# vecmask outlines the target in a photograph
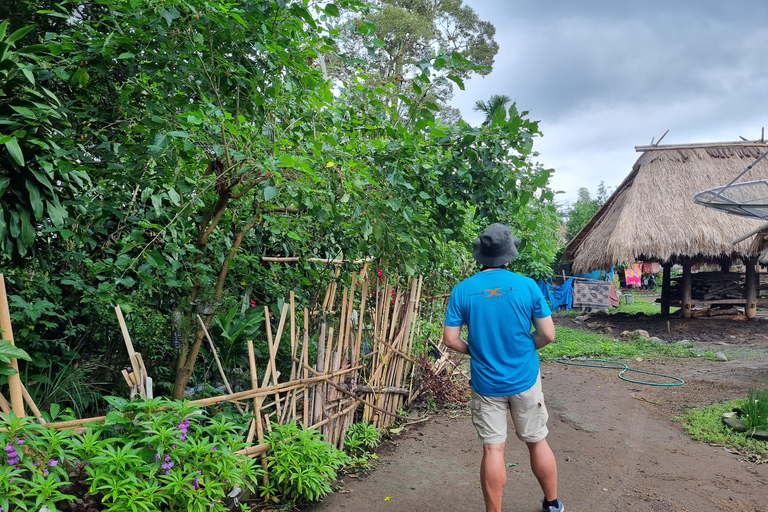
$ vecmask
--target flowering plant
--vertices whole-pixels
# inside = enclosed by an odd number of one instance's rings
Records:
[[[0,415],[0,442],[4,448],[0,455],[0,512],[15,510],[40,510],[44,507],[54,512],[64,503],[87,498],[100,500],[104,511],[225,511],[246,490],[254,491],[260,470],[254,459],[234,452],[244,447],[239,425],[220,414],[211,419],[193,404],[162,399],[137,400],[131,401],[108,397],[115,410],[109,413],[103,423],[89,424],[86,432],[76,434],[71,430],[58,431],[39,425],[29,418],[18,418],[14,415]]]
[[[66,435],[46,428],[25,418],[19,418],[12,413],[0,416],[0,426],[5,427],[0,433],[0,445],[4,448],[0,455],[0,511],[10,511],[12,504],[14,508],[39,510],[45,507],[56,512],[56,503],[75,497],[65,493],[63,488],[68,482],[68,475],[61,461],[69,454],[66,445]]]

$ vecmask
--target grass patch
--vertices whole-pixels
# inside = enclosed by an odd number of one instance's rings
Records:
[[[541,359],[552,359],[562,357],[576,357],[621,358],[642,357],[667,358],[690,357],[695,355],[690,348],[681,344],[668,344],[641,338],[630,341],[617,341],[607,336],[562,326],[556,326],[556,336],[555,341],[539,351]]]
[[[756,454],[764,458],[768,455],[768,442],[756,440],[743,433],[735,432],[723,424],[721,418],[723,413],[732,411],[736,408],[744,406],[744,400],[738,400],[719,404],[715,404],[699,409],[690,409],[681,416],[672,418],[682,424],[684,430],[695,440],[703,442],[721,445],[747,453]]]

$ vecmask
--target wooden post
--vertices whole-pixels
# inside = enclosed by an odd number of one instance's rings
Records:
[[[671,299],[670,295],[671,291],[671,272],[672,262],[665,262],[662,267],[663,267],[661,298],[661,312],[662,316],[669,316],[670,312],[670,305]]]
[[[25,417],[23,393],[21,380],[18,370],[18,360],[14,357],[10,357],[9,366],[16,372],[8,377],[8,382],[11,405],[13,411],[17,417]],[[0,274],[0,329],[2,329],[2,339],[8,341],[14,346],[14,340],[5,284],[4,278],[3,274]]]
[[[759,275],[756,271],[757,258],[746,258],[744,262],[746,267],[745,278],[745,316],[749,319],[753,319],[756,317],[757,307],[757,290],[759,282]]]
[[[681,284],[681,318],[691,318],[692,300],[692,285],[691,287],[692,280],[691,269],[692,265],[690,261],[686,260],[683,264],[683,272]]]

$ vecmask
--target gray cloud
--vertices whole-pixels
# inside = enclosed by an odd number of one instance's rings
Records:
[[[500,50],[491,76],[469,80],[466,91],[457,91],[453,103],[471,123],[482,120],[471,108],[476,100],[503,93],[515,99],[520,109],[531,111],[530,117],[540,120],[544,138],[535,144],[543,164],[556,170],[553,186],[566,191],[565,199],[575,198],[577,187],[584,186],[593,191],[602,179],[610,186],[617,186],[630,170],[637,157],[633,146],[646,144],[669,128],[665,143],[737,140],[739,135],[756,139],[768,118],[764,100],[768,87],[768,2],[662,1],[630,2],[603,1],[577,2],[564,0],[527,2],[511,1],[465,0],[481,17],[495,23]]]

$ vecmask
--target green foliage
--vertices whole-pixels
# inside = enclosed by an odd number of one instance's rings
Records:
[[[336,471],[346,463],[348,456],[323,439],[319,432],[291,422],[285,425],[272,424],[272,431],[267,434],[265,440],[271,447],[266,458],[269,478],[269,487],[262,489],[262,496],[269,498],[279,496],[293,502],[301,500],[316,501],[331,492],[331,483],[336,477]]]
[[[736,449],[740,451],[759,455],[763,457],[768,456],[768,442],[753,439],[746,433],[739,433],[730,429],[722,421],[722,415],[739,407],[741,401],[733,401],[720,404],[714,404],[698,409],[689,409],[682,416],[674,418],[681,423],[685,431],[694,439],[702,442],[721,445]]]
[[[601,182],[598,187],[596,196],[593,200],[587,188],[579,188],[577,192],[579,198],[564,212],[567,217],[565,238],[569,241],[585,226],[608,198],[608,193],[603,182]]]
[[[694,355],[689,348],[679,344],[667,344],[642,337],[629,341],[618,341],[603,335],[593,333],[557,325],[555,341],[538,351],[541,359],[552,359],[562,357],[597,357],[608,358],[613,357],[620,358],[643,357],[647,358],[684,357],[690,357]]]
[[[230,510],[223,500],[233,488],[253,489],[260,470],[255,460],[233,452],[244,446],[239,440],[242,426],[227,419],[223,414],[210,419],[191,404],[157,399],[130,402],[113,397],[110,401],[116,409],[109,413],[103,424],[90,424],[84,433],[76,434],[70,430],[58,431],[41,426],[26,418],[2,415],[0,425],[7,431],[0,431],[0,445],[13,447],[20,463],[4,460],[0,472],[0,506],[7,511],[10,503],[21,509],[47,507],[53,511],[65,500],[89,499],[84,490],[100,499],[104,510],[117,511],[135,510],[154,511],[166,510],[219,511]],[[21,442],[30,450],[21,451]],[[6,460],[12,452],[6,447]]]
[[[242,337],[259,322],[225,320],[245,295],[274,310],[289,290],[297,290],[297,307],[313,307],[333,273],[330,267],[304,261],[308,257],[381,257],[388,272],[400,275],[467,272],[470,243],[488,222],[506,222],[527,241],[518,264],[531,275],[542,275],[551,256],[552,170],[536,165],[533,139],[540,134],[538,124],[512,104],[503,116],[480,128],[441,122],[436,102],[441,88],[484,71],[495,55],[492,27],[459,3],[386,4],[413,13],[440,48],[420,38],[418,54],[406,57],[411,72],[406,83],[389,79],[376,85],[365,78],[372,61],[339,52],[343,32],[335,24],[345,22],[334,5],[273,1],[227,2],[150,0],[94,1],[84,5],[31,0],[21,10],[53,20],[40,29],[7,36],[0,85],[2,150],[3,226],[9,226],[0,258],[7,265],[19,344],[35,356],[27,373],[41,376],[41,369],[98,360],[116,370],[126,364],[113,315],[105,315],[119,304],[145,358],[156,368],[157,388],[181,398],[188,382],[206,381],[205,371],[194,367],[204,337],[194,314],[203,302],[226,313],[202,315],[232,348],[228,356],[236,367],[242,355]],[[358,39],[375,50],[388,30],[383,16],[380,33],[368,21],[356,23]],[[324,79],[319,56],[330,56],[350,71],[335,82]],[[262,264],[260,256],[284,254],[303,258],[295,268]],[[181,350],[172,352],[167,345],[173,312],[180,313]],[[354,18],[367,14],[365,3],[352,0],[341,5]],[[435,28],[448,19],[459,24],[458,40]],[[22,34],[40,44],[10,52]],[[278,365],[291,364],[288,353],[279,353]],[[399,29],[393,26],[391,43],[398,45]]]
[[[345,438],[345,449],[351,457],[368,457],[369,451],[374,449],[381,443],[381,433],[377,428],[370,424],[359,422],[351,425]]]
[[[9,341],[4,339],[0,339],[0,363],[5,363],[0,365],[0,376],[4,375],[8,376],[17,374],[16,370],[9,366],[10,360],[11,358],[15,358],[30,361],[31,359],[29,355],[23,350],[15,346]]]
[[[41,62],[47,49],[41,45],[26,46],[12,51],[33,27],[27,26],[7,35],[8,20],[0,22],[0,247],[6,256],[23,257],[34,247],[38,229],[51,227],[62,229],[68,214],[62,202],[70,198],[88,182],[88,174],[75,170],[63,156],[65,152],[59,139],[61,131],[68,123],[61,111],[62,106],[58,98],[37,79],[44,67]]]
[[[463,4],[462,0],[435,2],[424,0],[372,0],[363,13],[351,13],[351,22],[341,27],[343,38],[339,40],[340,53],[353,57],[345,62],[332,61],[331,65],[336,73],[358,74],[354,70],[362,65],[365,70],[364,81],[371,89],[382,88],[387,92],[379,99],[390,104],[398,118],[409,117],[407,100],[434,105],[434,111],[440,111],[441,119],[454,121],[458,119],[458,113],[446,105],[453,94],[453,84],[464,90],[464,81],[476,74],[485,75],[489,74],[499,47],[495,40],[495,28],[490,22],[481,20],[471,7]],[[455,70],[444,69],[433,72],[433,80],[423,81],[419,79],[425,68],[424,63],[436,54],[459,56],[474,65],[471,69]]]
[[[768,388],[750,389],[746,399],[740,407],[740,417],[748,429],[763,429],[768,430]]]

